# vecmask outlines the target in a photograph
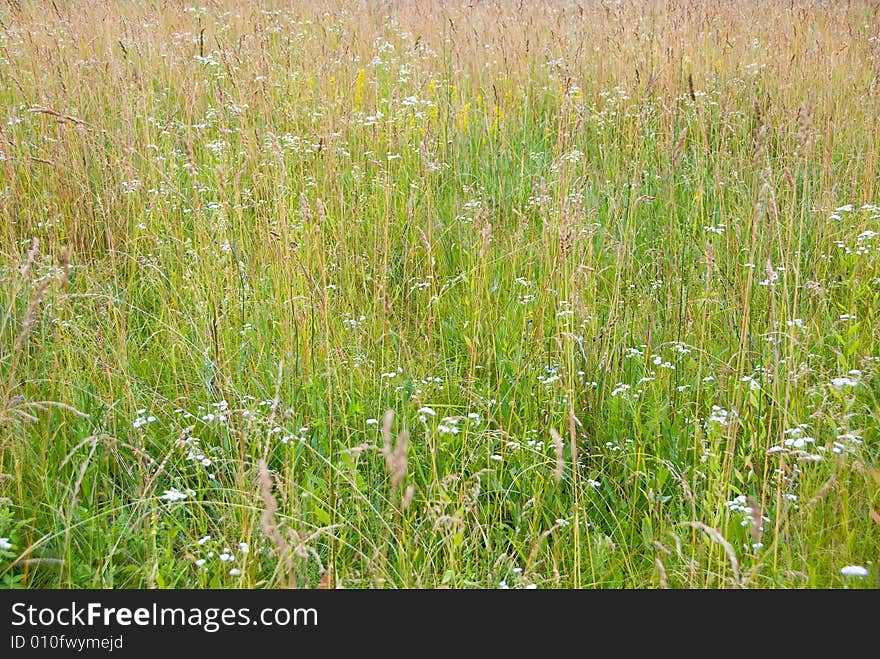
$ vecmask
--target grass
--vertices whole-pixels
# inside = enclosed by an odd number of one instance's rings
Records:
[[[880,576],[880,250],[880,21],[873,3],[768,2],[232,2],[5,2],[0,11],[0,532],[0,579],[5,587],[751,587],[876,587]]]

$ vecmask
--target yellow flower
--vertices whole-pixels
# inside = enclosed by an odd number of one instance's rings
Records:
[[[354,94],[354,106],[357,111],[361,110],[364,92],[365,69],[361,68],[358,72],[355,83]]]

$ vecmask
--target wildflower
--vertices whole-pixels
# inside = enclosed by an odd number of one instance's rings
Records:
[[[145,417],[138,416],[132,423],[132,425],[135,429],[139,429],[144,426],[157,420],[155,416],[150,415]],[[142,414],[146,412],[145,410],[138,411],[138,414]]]
[[[727,426],[729,423],[730,412],[716,405],[713,405],[711,414],[707,419],[707,423],[711,424],[714,423],[723,426]]]
[[[197,545],[200,546],[204,545],[207,542],[211,539],[211,535],[206,535],[201,538],[197,541]]]
[[[8,537],[0,537],[0,550],[7,551],[12,549],[12,545]]]
[[[206,564],[206,560],[204,559],[199,559],[195,561],[195,565],[198,567],[201,567],[205,565]]]
[[[789,438],[784,441],[784,445],[791,448],[798,449],[803,449],[807,444],[816,442],[813,437],[798,437],[796,438]]]
[[[853,443],[857,445],[863,443],[859,439],[854,433],[850,432],[845,432],[845,433],[837,435],[836,439],[842,442],[848,442]]]
[[[232,568],[228,573],[232,576],[237,576],[241,575],[241,570],[237,568]]]
[[[748,382],[750,390],[760,390],[760,383],[756,379],[751,376],[743,376],[741,379],[742,382]]]
[[[840,569],[840,573],[845,576],[860,577],[866,577],[869,575],[869,571],[865,567],[856,565],[849,565]]]
[[[186,499],[188,495],[186,493],[182,492],[176,488],[172,488],[164,491],[160,498],[170,502],[174,502]]]
[[[630,385],[623,383],[619,383],[616,387],[611,393],[611,397],[615,397],[624,393],[631,388]]]
[[[653,355],[652,360],[653,364],[662,368],[670,369],[675,371],[675,366],[670,363],[671,362],[664,361],[660,355]]]
[[[752,511],[751,507],[748,504],[748,498],[744,495],[740,495],[732,500],[725,503],[725,506],[732,512],[738,512],[747,515],[751,515]]]
[[[238,545],[238,549],[240,553],[244,554],[248,554],[249,552],[249,545],[245,542],[240,542]]]
[[[847,376],[841,377],[835,377],[830,381],[830,385],[835,388],[840,389],[846,387],[854,387],[858,385],[858,380],[852,378]]]

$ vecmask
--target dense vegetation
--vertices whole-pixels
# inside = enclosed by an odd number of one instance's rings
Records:
[[[437,2],[110,2],[5,0],[0,13],[0,573],[6,587],[874,587],[880,570],[880,378],[880,25],[876,4],[855,2]]]

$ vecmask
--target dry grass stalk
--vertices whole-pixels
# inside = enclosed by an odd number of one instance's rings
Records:
[[[39,240],[35,237],[33,237],[29,248],[25,262],[20,269],[20,273],[22,277],[26,277],[32,266],[39,251]]]
[[[29,335],[37,317],[37,313],[43,297],[51,281],[50,279],[44,279],[38,284],[31,301],[27,309],[19,332],[14,345],[12,353],[12,360],[7,383],[7,391],[11,392],[14,386],[18,368],[23,351]]]
[[[665,567],[660,557],[655,557],[655,563],[657,568],[659,580],[661,588],[665,589],[669,589],[667,574]]]
[[[394,412],[389,409],[383,417],[382,433],[383,437],[383,453],[386,463],[386,467],[391,477],[391,483],[393,487],[399,487],[406,477],[407,469],[408,432],[404,430],[399,433],[396,444],[392,444],[391,428]]]
[[[750,530],[751,539],[754,545],[760,543],[762,538],[764,529],[761,508],[755,497],[748,496],[748,505],[749,515],[751,519]]]
[[[808,509],[817,504],[820,500],[826,496],[836,481],[836,477],[833,473],[819,489],[813,497],[805,503],[804,507]]]
[[[315,226],[316,231],[320,231],[321,227],[327,224],[327,218],[325,208],[323,201],[320,198],[316,200],[316,209],[318,221],[316,227]]]
[[[261,518],[261,526],[264,536],[270,540],[279,556],[286,553],[287,547],[282,533],[276,520],[278,505],[273,492],[272,480],[266,462],[262,460],[258,464],[260,493],[263,504],[263,510]]]
[[[813,141],[813,127],[814,105],[813,95],[809,94],[806,101],[801,105],[798,111],[797,118],[798,133],[797,134],[797,145],[795,149],[795,156],[799,158],[808,157]]]
[[[695,521],[681,522],[681,525],[690,527],[704,532],[711,541],[722,547],[729,561],[735,582],[737,586],[741,585],[739,560],[737,558],[736,553],[732,546],[724,537],[720,531],[701,522]]]
[[[401,504],[401,508],[404,510],[408,508],[411,504],[413,500],[415,493],[415,487],[411,485],[406,488]]]
[[[562,438],[558,431],[554,428],[550,428],[550,432],[554,445],[556,461],[554,472],[554,477],[557,483],[563,481],[565,465],[564,454],[564,443]]]
[[[684,148],[687,134],[687,128],[686,126],[680,131],[673,150],[673,169],[677,169],[682,156],[684,152]]]

